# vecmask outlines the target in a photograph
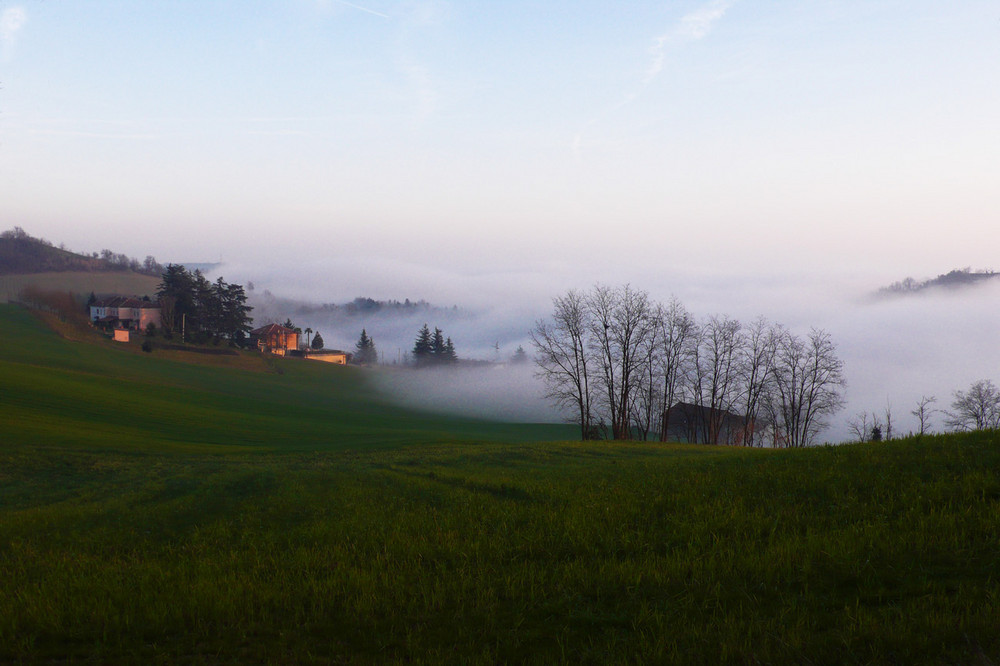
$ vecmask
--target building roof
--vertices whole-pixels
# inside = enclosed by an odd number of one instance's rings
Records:
[[[743,417],[738,414],[724,410],[683,402],[677,402],[667,411],[672,415],[680,415],[686,418],[690,418],[694,417],[703,419],[720,418],[725,421],[736,420],[742,422]]]
[[[145,301],[133,296],[124,296],[118,295],[97,299],[90,307],[118,307],[146,309],[159,309],[161,304],[150,301]]]
[[[292,329],[273,323],[250,331],[250,335],[260,337],[275,334],[298,334],[298,332]]]

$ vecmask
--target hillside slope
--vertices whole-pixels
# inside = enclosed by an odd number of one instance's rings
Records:
[[[89,294],[121,294],[155,297],[161,278],[127,271],[78,272],[73,270],[66,272],[48,272],[21,274],[0,275],[0,303],[7,303],[18,300],[23,289],[29,285],[50,291],[69,292],[80,295],[83,299]]]
[[[108,270],[105,262],[100,259],[81,255],[55,247],[41,240],[24,234],[15,236],[0,236],[0,275],[35,273],[54,271],[95,271]]]
[[[188,448],[253,446],[271,450],[339,448],[437,440],[449,441],[458,436],[502,439],[553,437],[562,427],[540,427],[532,436],[530,428],[428,416],[390,406],[367,386],[363,371],[294,359],[267,358],[271,372],[221,368],[161,358],[159,354],[135,354],[106,345],[68,342],[43,327],[30,312],[13,306],[0,306],[0,396],[0,417],[7,441],[116,447]]]

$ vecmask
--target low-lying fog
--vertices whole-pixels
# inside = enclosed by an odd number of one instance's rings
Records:
[[[829,331],[837,345],[847,380],[845,409],[833,417],[821,440],[837,442],[851,439],[848,423],[863,411],[880,413],[891,407],[894,433],[903,434],[918,427],[911,413],[922,396],[937,396],[936,409],[949,409],[954,392],[984,378],[1000,383],[1000,348],[998,344],[1000,280],[958,290],[929,290],[920,294],[877,299],[871,293],[891,280],[866,277],[779,275],[749,279],[736,275],[673,275],[653,273],[632,275],[630,283],[664,302],[675,296],[698,318],[721,313],[748,322],[760,315],[802,334],[814,326]],[[297,326],[320,331],[327,347],[352,351],[363,327],[374,340],[385,364],[402,364],[424,322],[452,339],[460,357],[507,363],[520,345],[532,354],[528,333],[537,319],[548,316],[552,298],[572,288],[586,290],[595,283],[582,274],[568,279],[563,271],[453,275],[414,267],[355,270],[349,262],[299,266],[293,274],[285,268],[269,272],[227,264],[218,271],[230,281],[255,282],[251,298],[257,325],[290,317]],[[547,403],[530,365],[507,364],[503,367],[488,365],[408,373],[388,371],[379,375],[379,386],[406,404],[469,415],[520,421],[559,421],[561,416]],[[342,310],[304,309],[290,298],[314,304],[343,304],[361,296],[382,300],[426,300],[430,306],[348,315]],[[937,413],[932,421],[935,430],[943,429],[943,416]]]

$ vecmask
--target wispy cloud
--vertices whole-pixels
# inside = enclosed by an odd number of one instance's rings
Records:
[[[735,0],[717,0],[708,5],[683,17],[677,32],[681,36],[693,40],[700,39],[707,35],[714,23],[723,17],[727,10],[733,5]]]
[[[653,45],[649,50],[651,59],[643,80],[644,85],[650,83],[661,71],[665,62],[667,49],[671,44],[686,43],[700,40],[708,35],[715,23],[723,17],[728,9],[734,4],[735,0],[716,0],[682,17],[678,24],[654,39]]]
[[[707,36],[715,25],[738,0],[715,0],[685,15],[675,24],[654,39],[648,51],[650,59],[638,87],[630,91],[603,113],[587,121],[582,130],[588,129],[604,117],[629,105],[637,99],[644,88],[650,85],[662,71],[670,48],[700,40]],[[572,152],[578,159],[582,155],[584,131],[580,131],[573,138],[571,145]]]
[[[392,18],[388,15],[374,10],[345,0],[334,0],[338,3],[355,9],[364,12],[387,19]]]
[[[439,97],[434,72],[422,56],[422,45],[431,43],[437,33],[437,29],[447,21],[447,6],[436,0],[412,0],[402,3],[397,13],[400,18],[399,53],[396,66],[406,79],[410,94],[415,102],[415,120],[420,123],[438,111]]]
[[[0,15],[0,52],[4,58],[9,56],[16,43],[18,33],[27,21],[27,15],[23,7],[18,6],[14,6],[4,9]]]

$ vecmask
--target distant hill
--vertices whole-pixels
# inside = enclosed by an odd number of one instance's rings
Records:
[[[30,285],[45,289],[86,294],[125,293],[139,295],[154,295],[164,268],[151,255],[142,261],[106,250],[88,255],[76,253],[61,247],[55,247],[50,241],[32,236],[18,226],[0,233],[0,303],[15,299],[23,288]]]
[[[50,241],[32,236],[19,227],[0,233],[0,276],[5,275],[74,271],[112,271],[131,272],[155,276],[160,276],[165,268],[149,255],[142,261],[105,249],[100,252],[94,252],[89,255],[76,253],[61,247],[55,247]]]
[[[81,255],[53,246],[46,241],[29,236],[5,232],[0,238],[0,275],[66,271],[103,271],[112,269],[100,258]]]
[[[992,270],[973,271],[969,268],[954,270],[931,279],[919,281],[909,276],[903,280],[877,290],[876,295],[886,297],[914,294],[937,288],[956,289],[982,284],[1000,275]]]

